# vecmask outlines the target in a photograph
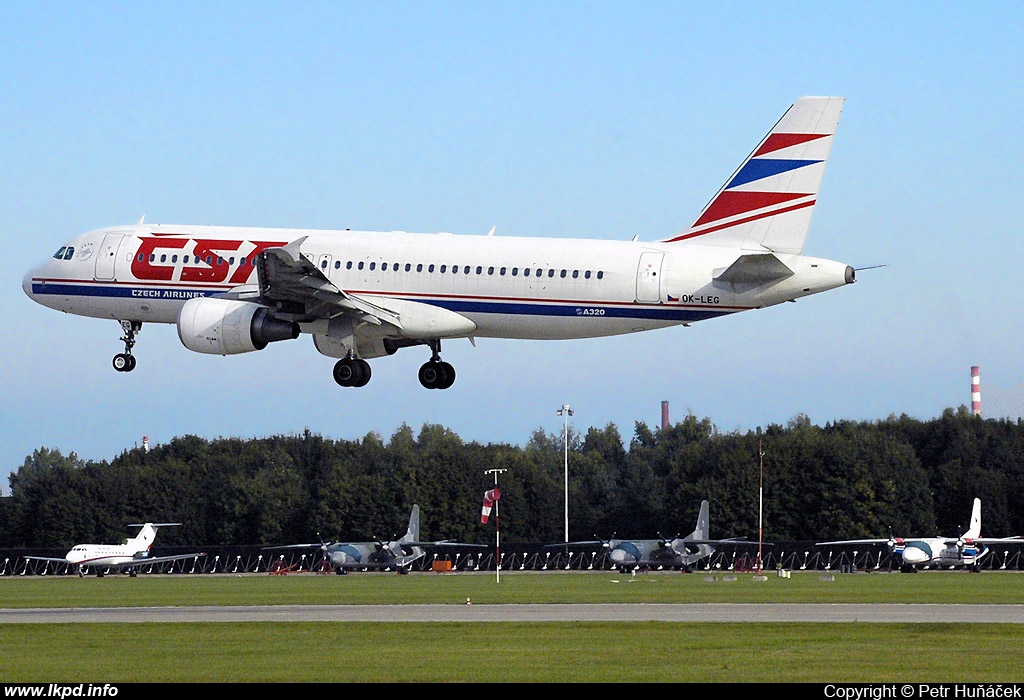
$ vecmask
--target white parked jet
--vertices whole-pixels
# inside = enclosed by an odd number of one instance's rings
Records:
[[[310,334],[319,353],[338,359],[332,374],[341,386],[362,386],[370,379],[369,359],[392,354],[402,347],[426,345],[432,356],[419,370],[419,382],[428,389],[447,389],[456,378],[453,367],[440,359],[441,340],[460,338],[570,339],[617,335],[681,325],[790,301],[855,282],[855,271],[850,265],[801,255],[843,103],[840,97],[803,97],[791,106],[711,200],[689,228],[655,242],[514,237],[368,232],[135,224],[86,232],[61,247],[49,262],[24,276],[23,291],[38,303],[68,313],[120,321],[125,351],[113,357],[117,371],[131,371],[137,362],[132,350],[143,323],[176,323],[181,343],[195,352],[228,355],[264,349],[268,343]]]
[[[981,500],[974,498],[970,526],[966,532],[956,537],[905,538],[890,537],[886,539],[869,539],[820,542],[816,546],[868,544],[886,544],[893,554],[900,557],[902,573],[915,573],[920,567],[935,568],[966,568],[973,572],[980,571],[981,561],[990,551],[986,545],[999,543],[1006,544],[1024,544],[1024,540],[1019,537],[995,538],[981,538]]]
[[[80,544],[73,547],[64,558],[56,558],[27,556],[25,559],[66,564],[77,566],[79,576],[83,576],[87,567],[94,569],[97,576],[102,577],[107,570],[128,570],[130,576],[136,576],[138,567],[201,557],[206,553],[196,553],[159,557],[150,557],[149,553],[155,538],[157,529],[161,527],[178,526],[182,523],[145,523],[143,524],[131,524],[127,527],[141,527],[139,534],[120,545],[100,544]]]

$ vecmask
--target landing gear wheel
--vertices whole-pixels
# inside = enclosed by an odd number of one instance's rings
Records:
[[[130,372],[136,367],[136,358],[128,353],[120,353],[115,355],[112,363],[115,370],[121,372]]]
[[[124,333],[121,339],[125,346],[125,351],[114,356],[112,363],[115,370],[121,372],[130,372],[136,367],[136,360],[131,351],[136,342],[135,337],[136,333],[140,331],[142,327],[142,323],[138,321],[122,320],[120,324]]]
[[[452,365],[446,362],[442,361],[440,362],[444,375],[444,381],[438,385],[438,389],[446,389],[452,386],[456,377],[455,371]]]
[[[334,379],[340,386],[349,387],[358,387],[365,386],[368,382],[371,376],[371,370],[369,365],[365,360],[353,358],[344,358],[336,363],[333,372]]]
[[[448,378],[444,363],[432,359],[421,366],[418,373],[418,377],[421,384],[428,389],[434,389],[445,388],[445,383]]]

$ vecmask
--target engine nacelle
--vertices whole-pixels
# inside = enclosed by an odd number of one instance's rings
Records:
[[[229,355],[261,350],[271,342],[297,338],[300,331],[297,323],[274,318],[266,307],[250,302],[213,298],[195,298],[186,301],[179,313],[177,328],[180,340],[184,346],[193,351],[208,354]]]

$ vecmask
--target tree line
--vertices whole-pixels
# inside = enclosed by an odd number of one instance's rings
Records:
[[[537,429],[524,445],[469,443],[442,425],[426,424],[416,431],[405,424],[386,439],[373,431],[359,439],[337,441],[312,432],[252,439],[178,437],[165,444],[127,450],[108,461],[87,461],[53,448],[37,448],[10,477],[10,497],[0,499],[0,545],[11,548],[65,547],[82,542],[124,541],[130,522],[182,522],[184,527],[161,530],[161,545],[267,545],[328,540],[375,540],[403,534],[413,504],[420,504],[422,539],[485,543],[493,541],[497,521],[503,543],[554,543],[565,541],[565,436]],[[745,432],[720,432],[710,419],[691,415],[671,426],[654,428],[638,422],[627,444],[614,424],[567,434],[569,540],[671,537],[692,531],[701,499],[711,502],[710,537],[757,539],[760,524],[765,541],[808,541],[889,536],[954,535],[967,528],[972,499],[982,498],[983,534],[994,536],[1024,535],[1024,424],[1020,421],[981,419],[960,406],[926,422],[902,416],[873,421],[838,421],[815,427],[805,416]],[[502,494],[486,526],[480,519],[483,493],[496,485]]]

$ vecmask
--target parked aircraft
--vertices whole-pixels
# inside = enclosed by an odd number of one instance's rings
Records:
[[[42,305],[73,314],[119,321],[125,350],[112,358],[116,371],[134,370],[136,336],[145,322],[176,324],[181,344],[199,353],[230,355],[265,349],[268,344],[310,334],[319,353],[337,359],[332,375],[340,386],[363,386],[371,379],[368,361],[410,346],[427,345],[432,356],[419,370],[419,382],[428,389],[447,389],[455,381],[455,369],[440,357],[442,340],[461,338],[562,339],[609,336],[683,325],[777,304],[854,283],[856,271],[850,265],[801,255],[843,103],[840,97],[803,97],[794,103],[686,229],[654,242],[515,237],[467,235],[249,228],[139,223],[85,232],[61,246],[46,264],[28,273],[23,280],[24,293]]]
[[[707,500],[702,500],[696,525],[694,531],[685,537],[669,539],[664,538],[645,540],[621,540],[617,539],[584,541],[549,545],[549,547],[559,547],[600,544],[608,550],[608,557],[613,567],[624,573],[640,569],[675,569],[690,572],[698,561],[711,556],[716,550],[715,546],[724,544],[735,545],[739,544],[756,546],[756,542],[734,539],[716,540],[708,539],[709,525],[709,504]]]
[[[265,549],[318,549],[322,552],[324,565],[332,568],[339,575],[352,571],[375,570],[394,570],[401,574],[407,574],[415,562],[426,555],[425,547],[439,546],[468,547],[477,545],[465,545],[445,541],[427,542],[420,541],[420,508],[414,504],[406,533],[400,539],[389,541],[352,542],[325,541],[321,538],[320,542],[277,546]]]
[[[887,539],[868,539],[819,542],[815,546],[868,544],[886,544],[891,552],[900,557],[901,564],[900,571],[906,573],[914,573],[920,568],[958,568],[963,567],[973,572],[980,571],[981,561],[990,551],[986,545],[1000,543],[1024,544],[1024,540],[1018,536],[1005,538],[981,538],[981,499],[974,498],[970,526],[966,532],[956,537],[936,537],[908,539],[894,537],[891,532]]]
[[[27,556],[25,559],[66,564],[77,566],[79,576],[83,576],[87,569],[92,568],[98,577],[103,577],[108,570],[127,571],[134,578],[139,567],[196,558],[206,554],[198,553],[159,557],[149,556],[158,528],[165,527],[178,526],[182,523],[144,523],[127,525],[142,528],[136,536],[119,545],[101,544],[80,544],[73,547],[64,558],[58,558]]]

